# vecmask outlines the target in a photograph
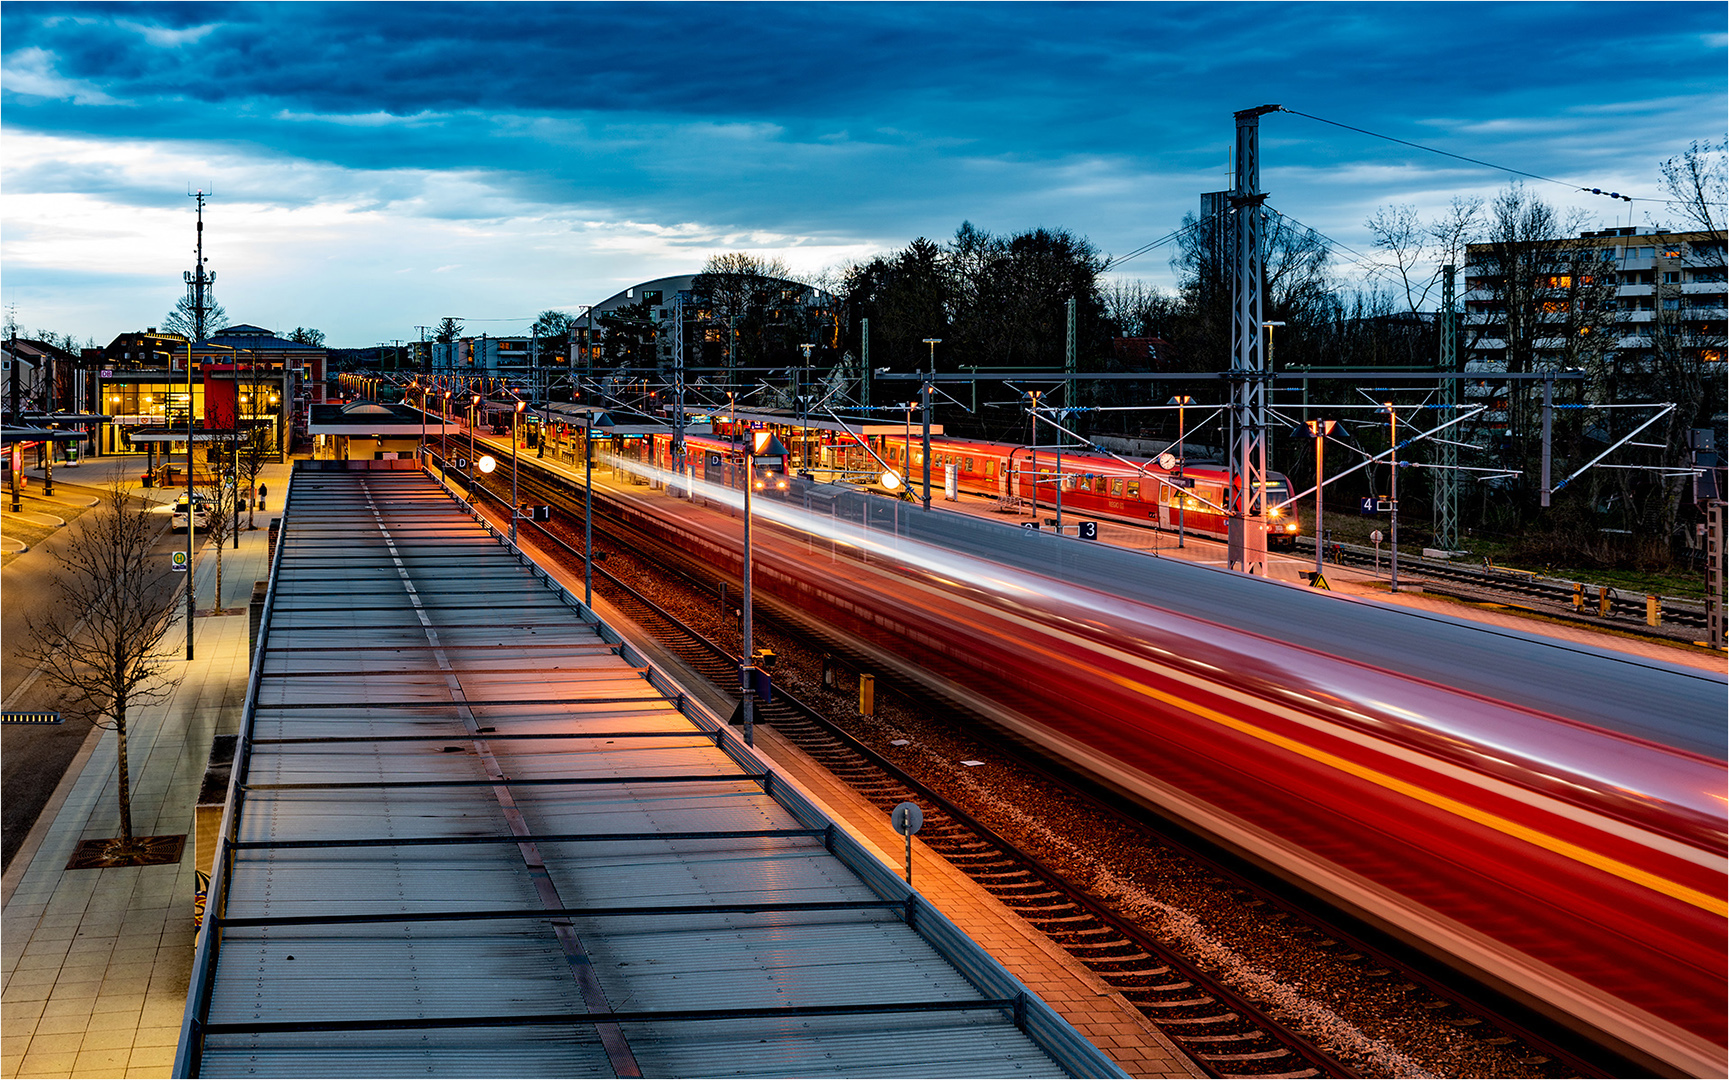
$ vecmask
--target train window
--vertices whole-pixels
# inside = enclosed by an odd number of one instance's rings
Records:
[[[1114,479],[1111,483],[1111,495],[1114,497],[1122,497],[1124,489],[1124,482],[1120,479]]]
[[[1129,481],[1127,485],[1127,497],[1132,500],[1140,500],[1140,481]]]
[[[994,479],[997,474],[997,463],[995,459],[986,459],[986,477]]]
[[[974,460],[971,456],[964,459],[964,471],[971,474],[974,470]]]
[[[1107,493],[1108,477],[1100,476],[1095,479],[1095,489],[1097,493],[1102,495]]]

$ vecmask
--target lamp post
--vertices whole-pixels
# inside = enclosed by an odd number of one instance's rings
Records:
[[[445,388],[442,392],[441,411],[441,445],[440,462],[441,478],[446,478],[448,470],[448,423],[450,412],[450,400],[452,396],[452,391]]]
[[[752,519],[751,498],[754,485],[754,448],[756,432],[751,431],[745,441],[745,467],[743,503],[743,520],[741,658],[741,710],[745,744],[753,747],[754,697],[754,665],[752,623]]]
[[[518,421],[526,406],[526,402],[517,400],[511,419],[512,465],[512,492],[511,505],[510,540],[514,544],[517,538],[518,498],[518,467],[517,463],[518,453],[517,441],[518,433]]]
[[[918,405],[918,401],[908,401],[906,409],[904,428],[904,448],[905,458],[902,472],[910,485],[912,470],[910,430],[910,419],[911,411]]]
[[[410,387],[420,390],[421,429],[419,443],[417,447],[417,463],[424,466],[426,446],[426,387],[421,385],[417,379],[410,383]]]
[[[474,471],[476,455],[475,430],[477,409],[482,397],[478,394],[471,394],[468,422],[470,438],[470,456],[468,460],[468,499],[473,502],[474,480]]]
[[[1335,430],[1337,422],[1332,420],[1310,419],[1292,433],[1298,435],[1307,434],[1315,439],[1316,488],[1315,493],[1315,522],[1316,578],[1318,583],[1323,571],[1323,508],[1322,489],[1324,441]]]
[[[1179,437],[1177,447],[1177,476],[1179,480],[1184,479],[1183,471],[1186,463],[1185,440],[1185,411],[1187,406],[1196,403],[1190,395],[1176,395],[1169,399],[1167,405],[1176,405],[1179,410]],[[1186,548],[1186,488],[1179,485],[1177,502],[1179,511],[1179,548]]]
[[[1397,571],[1398,563],[1398,546],[1397,451],[1397,423],[1395,406],[1391,401],[1383,403],[1384,410],[1389,417],[1390,429],[1390,538],[1391,542],[1390,557],[1390,591],[1396,593],[1398,589]]]
[[[583,429],[585,470],[585,500],[584,507],[585,529],[584,604],[592,609],[593,532],[592,527],[592,445],[593,427],[596,413],[592,408],[586,417]]]
[[[923,455],[923,492],[922,496],[923,508],[928,511],[931,503],[931,470],[930,449],[931,403],[932,380],[928,376],[921,388],[923,427],[922,451]],[[930,348],[930,376],[935,377],[934,349],[936,344],[941,343],[942,339],[928,338],[923,340]]]
[[[744,524],[742,570],[741,677],[742,715],[745,745],[754,746],[753,736],[756,664],[753,643],[752,608],[752,528],[751,496],[756,484],[753,459],[760,454],[786,458],[786,451],[771,430],[752,430],[745,442]]]
[[[193,360],[192,343],[189,339],[187,357],[187,443],[188,447],[187,468],[187,584],[186,604],[187,612],[187,639],[186,658],[189,663],[194,659],[195,578],[194,545],[195,515],[193,473],[194,459],[193,422],[193,385],[192,376]]]

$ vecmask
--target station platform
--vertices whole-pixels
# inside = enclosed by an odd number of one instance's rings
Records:
[[[720,720],[415,471],[306,469],[296,477],[266,610],[206,928],[194,959],[176,1073],[542,1075],[1127,1075],[790,781],[790,773],[740,743]],[[1174,1058],[1160,1075],[1195,1075]]]

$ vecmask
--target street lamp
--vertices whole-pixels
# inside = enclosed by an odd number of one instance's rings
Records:
[[[473,502],[474,480],[473,475],[476,455],[475,434],[475,418],[481,398],[480,394],[471,394],[468,421],[470,437],[470,456],[468,460],[468,498]]]
[[[1382,412],[1389,416],[1390,432],[1390,495],[1389,499],[1390,511],[1390,537],[1391,541],[1390,562],[1390,591],[1397,593],[1398,539],[1397,458],[1397,427],[1396,408],[1392,402],[1384,402]]]
[[[1323,508],[1322,489],[1324,440],[1336,430],[1337,422],[1332,420],[1310,419],[1292,431],[1293,435],[1299,437],[1305,434],[1315,439],[1315,467],[1316,471],[1315,490],[1315,520],[1316,582],[1317,586],[1323,572]]]
[[[1194,399],[1188,395],[1175,395],[1166,404],[1177,406],[1179,411],[1179,437],[1177,445],[1176,473],[1179,481],[1184,479],[1183,471],[1186,463],[1185,436],[1185,411],[1187,406],[1195,404]],[[1177,502],[1179,510],[1179,548],[1186,548],[1186,487],[1179,485]]]
[[[770,430],[752,430],[745,441],[744,524],[742,570],[742,620],[741,631],[742,645],[740,666],[744,741],[747,746],[753,746],[753,735],[756,659],[753,647],[752,618],[752,584],[751,495],[755,484],[754,461],[757,455],[786,457],[786,449]]]
[[[193,345],[189,339],[187,349],[187,569],[187,591],[186,595],[187,617],[187,638],[186,658],[189,663],[194,660],[195,574],[194,541],[195,512],[193,474],[194,466],[193,415]]]
[[[517,437],[518,421],[526,406],[526,402],[518,400],[513,411],[511,420],[512,466],[512,486],[510,535],[511,543],[515,543],[517,537],[518,497],[518,483],[517,460],[518,454]]]

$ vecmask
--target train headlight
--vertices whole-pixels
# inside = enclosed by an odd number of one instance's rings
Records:
[[[1285,531],[1292,533],[1298,532],[1298,527],[1297,523],[1293,522],[1287,524],[1285,527]]]
[[[777,490],[783,490],[787,488],[787,482],[784,480],[777,480],[776,485]]]

